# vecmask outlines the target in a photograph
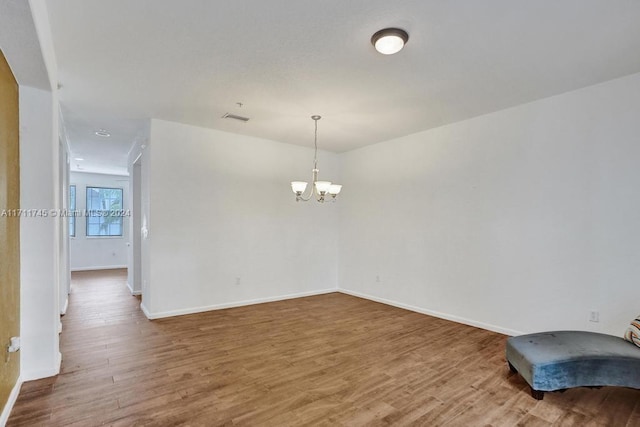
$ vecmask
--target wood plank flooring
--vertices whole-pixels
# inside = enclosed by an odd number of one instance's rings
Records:
[[[305,425],[336,426],[415,425],[424,426],[640,426],[640,391],[622,388],[576,389],[561,393],[547,393],[543,401],[531,399],[526,383],[517,375],[511,374],[504,359],[505,336],[337,293],[152,321],[147,320],[139,309],[139,299],[128,294],[125,270],[74,273],[68,313],[64,316],[60,347],[63,354],[62,373],[56,377],[25,383],[10,418],[8,426],[188,426],[301,426]]]

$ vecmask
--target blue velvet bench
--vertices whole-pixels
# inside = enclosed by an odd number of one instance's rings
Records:
[[[575,387],[619,386],[640,389],[640,348],[629,342],[615,336],[583,331],[556,331],[509,337],[506,346],[506,357],[511,371],[520,374],[530,386],[532,396],[539,400],[543,399],[544,392],[563,390]]]

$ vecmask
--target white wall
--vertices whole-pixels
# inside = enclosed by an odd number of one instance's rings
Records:
[[[123,237],[86,237],[86,216],[77,216],[76,221],[76,236],[70,238],[70,263],[72,271],[107,269],[114,268],[126,268],[128,261],[129,217],[123,217]],[[70,185],[76,185],[76,209],[81,212],[86,209],[86,186],[117,188],[123,188],[123,210],[130,209],[129,204],[128,190],[129,184],[127,176],[108,175],[88,173],[70,172]]]
[[[17,66],[16,78],[20,85],[20,179],[21,209],[59,210],[61,183],[59,159],[58,120],[59,109],[57,94],[57,69],[50,32],[45,0],[29,0],[29,6],[38,40],[11,39],[6,41],[12,46],[13,55],[9,62]],[[65,254],[60,252],[62,235],[62,220],[57,216],[21,218],[21,305],[20,309],[21,347],[21,382],[54,375],[59,372],[61,357],[59,350],[60,306],[60,270],[66,263]],[[47,66],[44,74],[48,81],[28,79],[29,85],[23,85],[24,75],[33,75],[33,65],[43,63]],[[25,21],[20,28],[27,28],[32,24]]]
[[[346,290],[507,333],[560,329],[594,330],[621,336],[631,318],[640,312],[640,203],[640,73],[627,77],[343,154],[343,182],[346,190],[341,201],[340,287]],[[600,323],[589,323],[589,311],[600,311]]]
[[[21,296],[21,379],[25,381],[55,375],[59,372],[60,358],[58,337],[59,319],[59,265],[61,257],[59,251],[60,217],[48,216],[21,217]],[[58,184],[58,169],[57,98],[50,92],[21,85],[20,90],[20,180],[21,208],[38,210],[44,212],[59,209]]]
[[[323,291],[337,288],[337,204],[297,203],[290,187],[290,180],[310,179],[313,151],[307,148],[153,119],[151,126],[151,137],[143,161],[143,182],[147,173],[150,213],[148,217],[148,259],[143,255],[143,263],[149,262],[147,293],[143,282],[143,306],[149,316],[155,317]],[[320,153],[321,177],[339,179],[335,154]]]

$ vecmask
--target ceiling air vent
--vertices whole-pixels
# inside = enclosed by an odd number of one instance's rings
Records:
[[[225,113],[222,117],[222,118],[238,120],[238,121],[247,122],[251,119],[250,118],[237,115],[228,113]]]

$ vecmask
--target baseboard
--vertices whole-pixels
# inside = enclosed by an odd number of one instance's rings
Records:
[[[141,295],[141,291],[134,291],[132,287],[131,286],[127,280],[127,287],[132,295],[134,296]]]
[[[149,319],[153,319],[153,318],[149,311],[144,304],[144,302],[141,302],[140,307],[140,308],[145,316]]]
[[[73,272],[86,271],[104,270],[117,269],[126,269],[129,267],[126,265],[112,265],[110,266],[101,266],[81,267],[77,267],[69,269]]]
[[[23,382],[19,376],[16,383],[12,389],[5,406],[0,414],[0,426],[4,427],[9,419],[10,414],[17,399]]]
[[[146,317],[152,320],[161,318],[192,314],[204,312],[231,308],[265,303],[305,297],[330,293],[336,292],[340,291],[336,288],[328,289],[291,294],[272,297],[249,300],[206,306],[185,309],[154,313],[149,312],[145,306],[141,303],[141,308]]]
[[[503,328],[498,326],[456,316],[419,307],[401,303],[394,301],[354,291],[343,289],[338,289],[338,292],[396,307],[435,317],[463,324],[491,331],[510,336],[522,335],[523,332],[512,330],[513,329]]]

